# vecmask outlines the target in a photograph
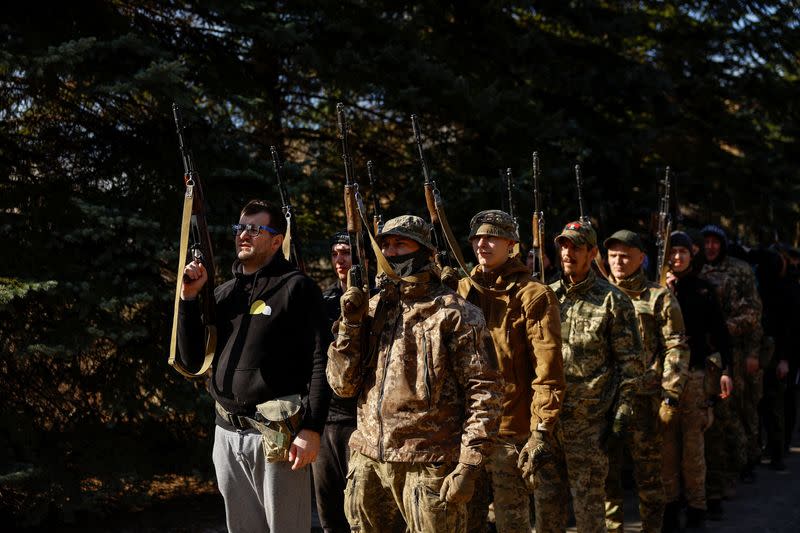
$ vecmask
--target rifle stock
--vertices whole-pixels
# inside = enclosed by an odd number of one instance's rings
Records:
[[[585,214],[582,192],[582,174],[580,165],[576,163],[575,168],[576,182],[577,188],[580,219],[579,217],[580,222],[592,226],[591,219],[588,215]],[[598,252],[594,259],[594,263],[597,270],[604,278],[608,279],[608,273],[603,262],[602,256],[600,253],[598,244]]]
[[[532,247],[535,251],[538,263],[539,270],[538,275],[541,282],[545,283],[544,260],[544,244],[543,240],[544,232],[544,217],[541,205],[539,183],[540,173],[538,153],[534,152],[532,156],[532,167],[533,197],[534,211],[532,217]]]
[[[463,266],[464,262],[456,243],[450,242],[453,238],[448,239],[449,228],[443,218],[444,206],[435,182],[431,179],[425,157],[417,116],[412,113],[411,118],[413,132],[424,179],[425,200],[433,228],[433,243],[437,250],[435,260],[439,268],[450,267],[456,264]],[[448,253],[448,247],[452,255]]]
[[[353,175],[352,160],[348,140],[348,130],[349,126],[342,103],[337,103],[337,130],[342,146],[342,154],[345,170],[344,203],[347,227],[351,250],[352,265],[348,277],[348,283],[359,287],[366,291],[370,290],[367,284],[367,260],[361,221],[358,185]]]
[[[206,218],[205,203],[201,179],[195,168],[192,154],[185,142],[183,134],[185,129],[179,107],[173,102],[172,109],[177,132],[179,148],[184,168],[184,179],[185,191],[179,251],[179,263],[177,275],[171,344],[168,363],[184,376],[190,378],[202,376],[210,367],[216,347],[216,304],[214,296],[215,271],[212,246]],[[201,263],[209,276],[199,294],[202,318],[206,333],[206,352],[204,360],[197,373],[185,368],[177,357],[177,333],[178,311],[183,284],[188,280],[183,273],[189,254],[192,260]]]
[[[668,251],[672,222],[669,212],[670,206],[670,167],[666,166],[665,176],[662,183],[664,187],[664,194],[659,203],[659,207],[657,237],[657,261],[656,276],[657,280],[662,286],[666,286],[666,277],[668,270]]]

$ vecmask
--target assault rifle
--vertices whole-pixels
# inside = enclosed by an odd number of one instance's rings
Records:
[[[589,216],[585,214],[582,193],[582,179],[581,168],[579,164],[575,164],[575,169],[577,190],[579,207],[579,220],[582,224],[586,224],[592,226],[591,220]],[[594,262],[599,272],[604,278],[608,278],[608,273],[603,263],[602,257],[599,252],[599,245],[598,247],[598,253],[595,257]]]
[[[348,279],[349,286],[361,287],[366,293],[369,289],[366,283],[367,260],[361,221],[361,200],[358,188],[358,184],[355,180],[348,140],[348,131],[349,127],[342,103],[337,103],[337,119],[338,135],[342,144],[342,155],[345,171],[344,202],[345,207],[346,219],[351,251],[352,265],[349,272]]]
[[[206,219],[206,212],[202,185],[200,177],[195,168],[191,151],[186,145],[183,134],[185,128],[182,121],[179,107],[173,102],[172,109],[177,131],[178,142],[184,169],[184,184],[186,188],[184,198],[179,251],[179,262],[175,298],[171,345],[168,363],[186,377],[198,377],[203,375],[211,365],[216,346],[215,306],[214,289],[215,272],[212,246]],[[199,371],[195,373],[184,367],[176,356],[177,348],[177,333],[178,311],[183,284],[189,280],[183,273],[187,260],[201,262],[208,275],[208,279],[199,294],[203,322],[206,332],[206,355]]]
[[[662,286],[666,286],[666,276],[668,269],[667,257],[672,223],[672,219],[670,213],[670,167],[666,166],[664,181],[660,182],[664,188],[664,192],[659,201],[659,207],[657,233],[657,250],[656,279]]]
[[[518,236],[519,234],[519,224],[515,212],[514,191],[515,185],[511,168],[506,168],[506,178],[508,201],[508,212],[513,220]],[[520,252],[520,245],[518,241],[513,247],[513,256],[519,256]]]
[[[581,168],[579,164],[575,164],[575,171],[577,191],[579,208],[579,221],[591,225],[591,222],[588,216],[585,215],[584,208],[582,193],[582,177]]]
[[[290,261],[299,271],[305,272],[305,265],[301,255],[295,219],[288,192],[281,178],[282,170],[282,164],[277,150],[275,146],[270,146],[272,160],[277,180],[278,187],[282,205],[282,211],[286,219],[287,229],[283,244],[283,253],[286,259]]]
[[[459,266],[465,263],[454,237],[448,234],[449,228],[444,211],[443,201],[435,182],[431,179],[425,157],[417,115],[411,114],[412,126],[424,179],[424,186],[426,203],[433,228],[433,243],[437,250],[436,259],[437,266],[442,269],[446,266],[454,267],[451,257],[447,250],[448,245]]]
[[[540,199],[539,180],[540,174],[538,153],[533,151],[532,161],[533,204],[534,208],[532,216],[532,248],[535,252],[539,270],[538,275],[542,283],[545,283],[545,276],[543,260],[544,254],[544,246],[545,222]]]
[[[375,184],[374,169],[373,163],[371,160],[367,162],[367,171],[371,192],[373,216],[373,231],[375,235],[379,234],[382,229],[384,224],[382,214],[380,213]]]

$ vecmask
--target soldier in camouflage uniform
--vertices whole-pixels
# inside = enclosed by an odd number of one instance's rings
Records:
[[[350,440],[351,454],[345,498],[345,511],[353,531],[390,531],[405,525],[408,531],[465,531],[466,503],[472,495],[475,478],[495,439],[501,411],[502,383],[493,348],[481,311],[441,284],[431,261],[434,248],[430,240],[430,225],[415,216],[403,216],[387,221],[377,239],[397,278],[382,276],[379,294],[368,300],[361,288],[350,286],[342,297],[342,316],[334,327],[338,334],[329,349],[328,380],[335,393],[343,397],[358,396],[357,427]]]
[[[715,407],[714,414],[718,430],[723,432],[727,443],[724,450],[717,449],[716,442],[711,439],[706,439],[708,467],[707,495],[710,519],[720,519],[721,509],[719,499],[725,494],[720,494],[722,487],[733,487],[736,477],[743,470],[744,475],[752,475],[752,468],[760,459],[760,448],[758,444],[758,419],[756,407],[760,396],[761,373],[759,358],[762,332],[761,325],[762,304],[756,289],[754,273],[747,263],[727,255],[727,235],[719,226],[710,225],[703,227],[705,263],[699,277],[708,281],[714,286],[731,339],[734,386],[731,402],[719,402]],[[718,466],[721,457],[725,458],[725,467]],[[728,471],[720,478],[719,468],[723,468]],[[743,434],[745,439],[739,440]]]
[[[624,447],[629,450],[632,458],[639,499],[639,508],[643,532],[661,532],[665,501],[662,479],[662,424],[668,427],[676,416],[678,404],[688,376],[689,351],[686,342],[683,317],[677,300],[668,289],[648,280],[642,267],[645,257],[644,245],[638,235],[629,230],[619,230],[603,243],[608,250],[609,280],[626,294],[633,302],[644,347],[643,360],[645,371],[640,380],[639,393],[634,400],[632,425],[618,438],[609,439],[609,475],[606,482],[606,524],[609,532],[623,532],[623,492],[621,475]]]
[[[529,494],[525,482],[517,465],[520,449],[530,450],[550,442],[546,434],[553,433],[564,396],[565,382],[561,349],[561,329],[559,305],[551,288],[531,279],[529,270],[518,257],[511,258],[514,244],[519,241],[515,222],[509,214],[498,210],[479,212],[471,221],[469,238],[478,263],[470,275],[476,284],[466,277],[459,282],[458,293],[483,310],[494,345],[505,386],[498,441],[486,465],[494,500],[494,513],[498,532],[530,532]],[[470,528],[478,531],[486,525],[487,505],[473,501],[470,506]],[[553,451],[541,449],[540,456]]]
[[[556,240],[562,263],[563,278],[551,285],[560,303],[562,326],[562,349],[567,386],[560,416],[554,436],[554,460],[532,473],[536,510],[536,528],[538,533],[561,532],[566,528],[569,495],[572,495],[577,528],[582,533],[605,532],[604,487],[608,469],[607,457],[603,450],[608,430],[621,432],[631,416],[639,379],[644,370],[641,357],[642,346],[633,304],[621,291],[596,275],[590,265],[597,253],[596,234],[590,225],[582,222],[568,223]],[[523,460],[523,473],[528,480],[532,460]]]

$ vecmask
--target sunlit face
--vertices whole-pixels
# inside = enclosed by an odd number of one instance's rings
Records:
[[[683,272],[689,268],[691,263],[691,252],[688,248],[681,246],[671,246],[668,257],[671,271],[678,273]]]
[[[257,236],[252,237],[245,231],[241,231],[235,238],[237,257],[242,264],[245,271],[253,271],[268,263],[283,244],[283,235],[274,235],[265,230],[261,230]],[[243,225],[250,224],[258,226],[270,226],[270,215],[265,212],[259,212],[254,214],[240,216],[239,223]]]
[[[571,240],[567,238],[561,238],[558,243],[561,262],[564,275],[568,277],[574,282],[583,280],[588,274],[591,267],[591,263],[597,254],[598,248],[594,246],[590,248],[586,245],[575,246]]]
[[[331,246],[331,260],[337,276],[341,283],[346,283],[348,272],[352,265],[351,249],[349,244],[339,243]]]
[[[631,276],[640,268],[644,261],[645,255],[640,249],[618,242],[614,242],[609,246],[608,253],[608,260],[610,269],[613,275],[617,279],[625,279]]]
[[[395,235],[387,235],[382,237],[381,242],[381,252],[387,257],[400,256],[412,253],[417,251],[421,248],[420,244],[412,239],[403,236]]]
[[[719,256],[721,252],[722,245],[722,241],[718,236],[711,234],[704,236],[704,249],[705,257],[708,262],[714,262]]]
[[[478,262],[482,267],[485,272],[493,271],[505,264],[509,257],[510,252],[514,245],[514,241],[502,237],[487,235],[480,235],[472,238],[471,241],[473,251]]]

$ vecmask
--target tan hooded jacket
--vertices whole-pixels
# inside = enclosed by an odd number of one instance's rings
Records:
[[[505,383],[502,417],[500,423],[500,436],[520,441],[538,427],[548,429],[553,427],[559,415],[566,387],[561,349],[561,328],[559,304],[552,289],[532,279],[530,272],[520,259],[510,259],[494,274],[486,276],[479,265],[470,275],[481,285],[494,291],[483,291],[465,278],[459,281],[458,292],[483,311],[496,350],[499,367]]]

